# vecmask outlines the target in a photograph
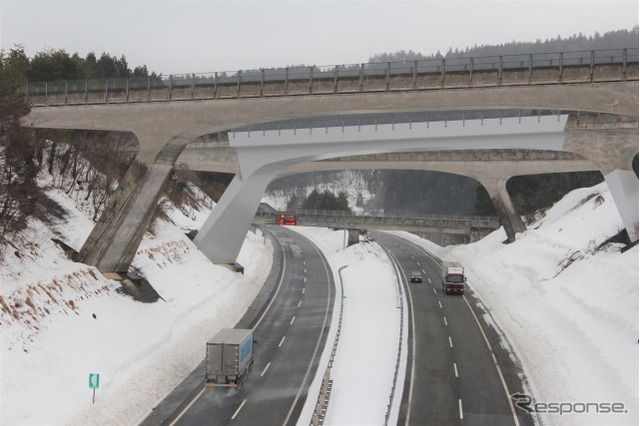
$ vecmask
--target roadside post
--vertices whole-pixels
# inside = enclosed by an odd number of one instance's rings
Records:
[[[89,376],[89,388],[94,390],[93,391],[93,398],[92,403],[95,403],[95,393],[97,388],[99,388],[100,376],[99,374],[95,373],[90,373]]]

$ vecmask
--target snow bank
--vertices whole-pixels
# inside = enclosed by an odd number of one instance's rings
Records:
[[[475,244],[435,249],[440,256],[456,258],[467,267],[469,284],[487,307],[507,337],[524,366],[538,402],[603,403],[622,402],[627,414],[549,414],[542,417],[543,421],[553,424],[578,425],[638,424],[638,247],[621,254],[619,245],[599,246],[624,227],[605,184],[596,187],[576,190],[567,195],[511,244],[502,244],[506,237],[502,228]],[[409,238],[433,249],[433,245],[406,234]]]
[[[249,233],[238,260],[246,268],[244,276],[212,264],[184,234],[184,230],[198,228],[209,212],[205,210],[187,212],[170,210],[171,222],[159,221],[154,235],[146,234],[132,265],[146,277],[164,300],[151,304],[138,303],[118,292],[119,284],[104,277],[94,268],[70,261],[50,239],[59,238],[77,250],[93,225],[61,192],[51,191],[50,195],[69,211],[68,220],[55,224],[51,230],[36,220],[31,223],[24,241],[37,234],[36,243],[15,242],[24,246],[19,258],[10,252],[0,268],[2,276],[2,330],[0,423],[13,425],[34,424],[61,425],[114,424],[134,424],[141,420],[157,402],[195,368],[203,357],[204,343],[221,328],[234,326],[255,297],[271,267],[272,247],[261,235]],[[94,404],[88,385],[88,373],[100,373],[100,384]]]
[[[245,266],[245,277],[210,263],[184,235],[186,229],[197,229],[210,210],[169,211],[170,221],[160,221],[153,235],[147,233],[133,263],[149,280],[165,301],[143,305],[117,292],[119,284],[103,277],[95,268],[70,261],[51,239],[56,237],[78,251],[93,224],[66,194],[52,190],[50,194],[69,212],[66,220],[47,226],[34,220],[0,264],[0,319],[1,355],[0,423],[15,425],[135,424],[203,358],[203,342],[224,327],[233,326],[256,295],[271,266],[272,247],[260,234],[248,234],[238,261]],[[443,248],[404,232],[400,234],[443,257],[457,258],[467,266],[470,286],[482,300],[523,364],[537,402],[624,402],[627,414],[607,415],[578,414],[566,415],[549,414],[541,418],[547,424],[638,424],[638,247],[621,254],[618,245],[599,246],[622,228],[622,222],[604,185],[572,192],[552,208],[513,243],[504,246],[505,234],[501,229],[475,244]],[[333,373],[335,393],[331,401],[331,423],[379,423],[388,402],[397,349],[395,345],[381,346],[374,356],[360,352],[367,335],[389,334],[384,340],[397,339],[399,315],[390,263],[373,243],[342,250],[343,233],[297,227],[320,246],[331,264],[338,283],[337,267],[345,265],[345,324]],[[88,373],[99,373],[101,378],[94,405],[88,385]],[[319,386],[317,377],[309,394],[313,405]],[[376,383],[369,383],[365,370],[378,372]],[[320,367],[328,365],[326,349]]]

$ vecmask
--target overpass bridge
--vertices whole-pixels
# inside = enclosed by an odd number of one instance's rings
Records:
[[[431,215],[405,216],[370,214],[354,214],[348,211],[328,210],[299,210],[286,213],[294,216],[298,226],[314,226],[349,230],[349,244],[358,242],[358,236],[361,231],[380,229],[385,230],[402,230],[412,232],[426,237],[437,244],[442,245],[467,243],[479,240],[501,226],[500,218],[492,216],[481,216]],[[276,216],[279,212],[259,208],[253,223],[257,225],[277,224]]]
[[[576,154],[573,168],[602,171],[633,241],[638,238],[637,178],[631,170],[632,158],[638,154],[638,48],[607,51],[569,52],[452,60],[370,65],[296,68],[213,74],[213,79],[195,75],[141,82],[132,79],[102,81],[102,88],[92,82],[30,83],[23,91],[34,107],[27,120],[33,127],[121,131],[134,133],[139,143],[138,157],[121,182],[119,189],[81,251],[81,259],[106,271],[124,271],[128,268],[172,169],[177,165],[234,173],[235,177],[195,241],[213,261],[233,264],[266,185],[275,177],[313,168],[347,166],[367,167],[384,164],[406,168],[439,168],[433,161],[427,166],[418,158],[428,152],[515,150],[522,152],[551,151]],[[468,174],[463,164],[449,171],[474,177],[487,188],[510,238],[524,229],[504,187],[509,176],[537,172],[526,158],[508,162],[476,160]],[[550,163],[536,173],[555,170]]]

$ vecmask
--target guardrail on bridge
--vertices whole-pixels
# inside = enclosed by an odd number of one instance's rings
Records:
[[[27,82],[20,90],[34,106],[142,102],[180,100],[278,96],[379,91],[413,90],[456,87],[537,84],[626,80],[628,71],[632,71],[632,79],[638,79],[638,48],[615,49],[451,58],[441,58],[392,62],[318,66],[305,66],[162,76],[42,82]]]

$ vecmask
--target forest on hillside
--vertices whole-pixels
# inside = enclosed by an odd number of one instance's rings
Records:
[[[633,29],[607,32],[601,35],[597,32],[593,35],[587,36],[582,33],[565,38],[559,36],[555,39],[537,40],[533,42],[527,41],[513,41],[497,45],[482,45],[468,46],[461,49],[452,47],[445,53],[437,52],[425,55],[419,52],[405,51],[382,53],[375,54],[368,59],[370,63],[411,60],[444,59],[491,56],[547,53],[577,51],[599,50],[629,48],[639,48],[639,29],[636,25]]]

